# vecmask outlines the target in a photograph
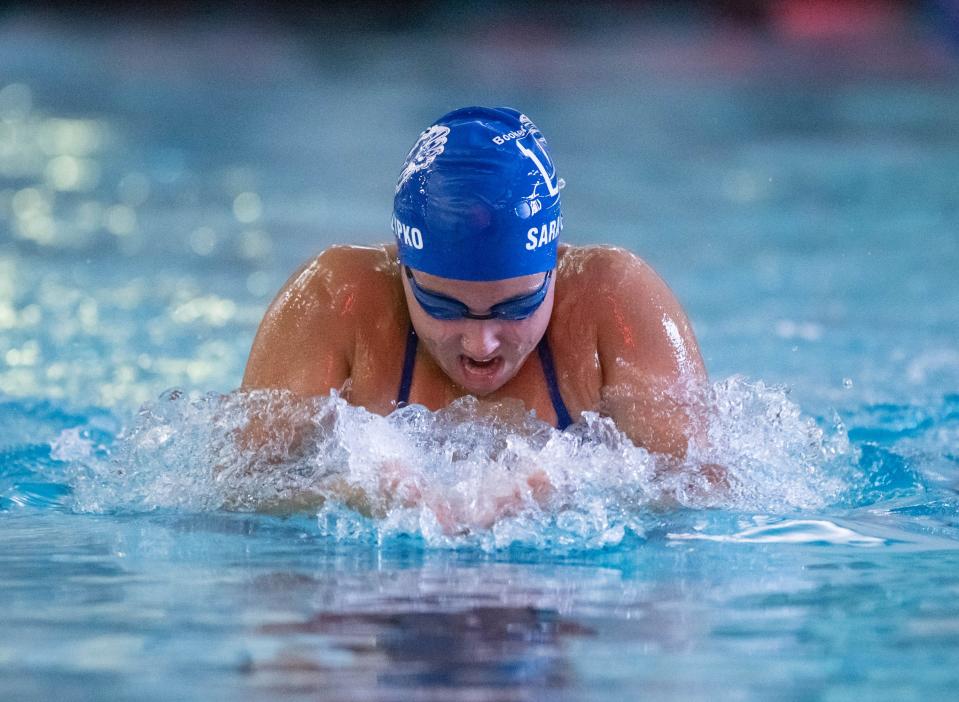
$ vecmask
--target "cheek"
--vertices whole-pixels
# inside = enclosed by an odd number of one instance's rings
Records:
[[[538,339],[538,325],[531,319],[525,321],[504,326],[499,335],[502,342],[525,351],[533,347]]]
[[[503,342],[516,350],[517,354],[524,357],[534,350],[546,331],[550,320],[550,315],[548,309],[543,315],[539,312],[527,320],[510,325],[504,326],[500,337]]]
[[[543,304],[531,318],[527,322],[529,326],[525,330],[527,335],[532,339],[532,346],[535,346],[547,331],[552,316],[554,298],[553,291],[550,292]]]
[[[420,340],[435,356],[436,352],[448,346],[457,344],[458,339],[458,333],[456,325],[434,319],[417,307],[408,307],[412,324]]]
[[[425,314],[412,297],[408,290],[404,288],[404,292],[406,297],[407,309],[414,329],[421,340],[426,340],[434,338],[442,333],[442,326],[437,324],[437,321]]]

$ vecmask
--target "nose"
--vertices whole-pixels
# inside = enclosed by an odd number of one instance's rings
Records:
[[[462,346],[464,354],[476,360],[486,360],[495,355],[500,345],[499,332],[499,325],[498,321],[476,320],[468,320],[462,332]]]

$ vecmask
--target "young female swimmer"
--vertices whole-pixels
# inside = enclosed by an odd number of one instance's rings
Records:
[[[422,133],[406,158],[396,186],[392,224],[395,243],[377,247],[333,246],[309,262],[287,282],[266,313],[252,347],[241,389],[279,388],[304,398],[339,391],[351,403],[383,415],[408,402],[436,410],[467,394],[495,403],[516,399],[542,419],[563,430],[586,410],[608,415],[635,444],[656,453],[683,459],[690,442],[701,433],[701,415],[689,398],[706,383],[706,374],[698,346],[685,312],[666,285],[644,261],[626,250],[607,246],[575,247],[559,243],[564,224],[560,208],[561,186],[544,137],[528,117],[511,108],[466,107],[447,114]],[[537,495],[549,493],[544,474],[535,472],[526,477]],[[703,468],[715,483],[723,480],[717,467]],[[251,427],[246,440],[256,442],[264,427]],[[384,490],[398,483],[387,475]]]

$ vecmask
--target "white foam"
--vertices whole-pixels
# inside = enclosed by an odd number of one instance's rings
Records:
[[[845,486],[834,465],[850,452],[843,429],[828,434],[790,402],[785,391],[735,377],[716,384],[700,400],[709,412],[708,440],[692,447],[686,463],[674,465],[633,445],[608,419],[591,412],[566,432],[559,432],[512,404],[489,405],[467,397],[436,413],[413,405],[383,417],[349,405],[336,395],[302,401],[287,393],[262,391],[206,396],[194,401],[174,391],[143,407],[132,425],[119,436],[107,460],[93,456],[71,437],[62,437],[58,455],[71,462],[74,508],[80,511],[257,510],[316,513],[320,531],[336,539],[379,539],[409,533],[437,546],[477,545],[491,550],[517,544],[587,548],[615,545],[631,534],[642,537],[651,518],[665,507],[721,507],[770,513],[819,508],[836,500]],[[699,469],[705,463],[724,466],[729,487],[716,489]],[[245,447],[239,438],[251,422],[264,426],[260,448]]]

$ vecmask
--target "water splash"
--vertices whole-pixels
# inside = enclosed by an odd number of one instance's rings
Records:
[[[46,400],[19,400],[0,395],[0,510],[39,508],[44,509],[63,509],[71,499],[71,488],[64,479],[61,468],[63,460],[93,462],[107,460],[107,448],[118,431],[116,420],[109,412],[90,408],[71,408]],[[51,436],[59,437],[53,442],[48,441]]]
[[[414,404],[383,417],[350,405],[335,395],[304,400],[276,390],[190,398],[175,389],[143,407],[104,457],[73,429],[63,431],[53,445],[52,457],[66,462],[74,509],[83,512],[207,511],[222,510],[316,513],[319,531],[337,538],[378,540],[408,533],[436,546],[473,545],[492,550],[520,543],[540,547],[599,548],[644,535],[666,508],[722,508],[781,514],[824,507],[837,501],[844,492],[852,452],[841,423],[827,433],[788,399],[786,390],[735,377],[713,385],[703,400],[709,411],[708,442],[692,449],[685,463],[677,465],[633,445],[608,418],[589,412],[567,432],[559,432],[524,411],[517,402],[492,405],[467,397],[436,413]],[[727,485],[717,489],[700,470],[704,462],[724,467]]]
[[[751,382],[739,375],[713,385],[706,403],[708,416],[708,438],[703,449],[691,456],[692,461],[717,463],[729,468],[733,488],[724,500],[724,505],[744,510],[784,512],[800,509],[815,509],[836,502],[846,489],[850,475],[849,461],[856,453],[850,444],[844,423],[838,415],[834,416],[828,431],[820,427],[813,418],[803,415],[798,405],[788,400],[788,390],[759,381]]]

